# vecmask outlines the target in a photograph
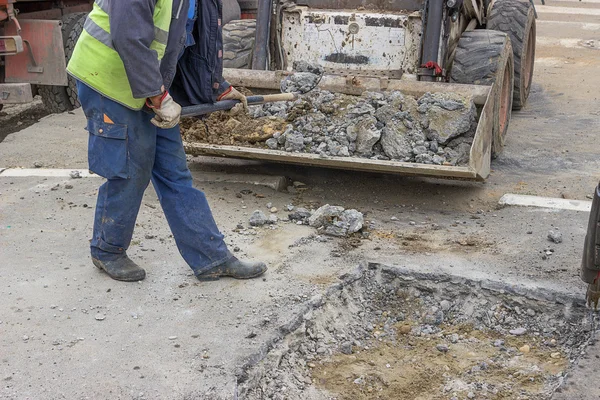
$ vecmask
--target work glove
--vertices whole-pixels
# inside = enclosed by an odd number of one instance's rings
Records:
[[[232,86],[231,86],[217,99],[219,101],[224,100],[239,100],[243,106],[244,111],[248,111],[248,105],[246,96],[245,96],[237,90]]]
[[[151,123],[156,126],[163,129],[169,129],[175,127],[180,121],[182,107],[176,103],[169,93],[165,91],[158,106],[154,106],[148,99],[146,105],[153,110],[156,115],[151,119]]]

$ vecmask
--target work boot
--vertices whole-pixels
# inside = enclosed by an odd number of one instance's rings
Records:
[[[249,279],[257,277],[263,274],[267,269],[265,263],[261,262],[252,262],[240,261],[235,257],[231,257],[229,260],[205,272],[196,275],[200,281],[212,281],[217,280],[221,277],[232,277],[238,279]]]
[[[116,254],[104,255],[102,260],[92,257],[93,264],[98,268],[106,272],[112,279],[130,282],[140,281],[144,279],[146,275],[145,270],[133,262],[125,253],[121,254]]]

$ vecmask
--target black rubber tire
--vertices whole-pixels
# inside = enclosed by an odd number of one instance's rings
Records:
[[[232,21],[241,19],[241,10],[240,5],[237,0],[222,0],[222,6],[223,4],[222,13],[222,21],[223,25],[225,25]]]
[[[492,4],[492,8],[488,17],[487,28],[505,33],[509,36],[513,49],[515,72],[515,84],[513,96],[513,110],[519,110],[525,105],[530,92],[534,66],[535,54],[536,30],[535,14],[533,6],[529,1],[523,0],[497,0]]]
[[[510,121],[513,97],[514,79],[514,67],[513,54],[509,38],[505,33],[489,30],[477,30],[469,32],[464,32],[458,43],[451,70],[451,81],[457,83],[484,85],[492,85],[494,104],[492,122],[492,157],[496,157],[502,150]]]
[[[256,26],[256,21],[251,18],[246,20],[238,20],[232,21],[223,27],[223,63],[225,68],[233,68],[250,69],[251,67],[254,46]]]
[[[68,75],[68,86],[42,85],[38,85],[38,93],[41,95],[43,103],[47,110],[53,113],[61,113],[66,111],[70,111],[80,106],[77,96],[76,83],[72,77]],[[87,13],[74,13],[63,16],[61,28],[65,53],[66,63],[69,61],[76,43],[83,29],[83,26]]]

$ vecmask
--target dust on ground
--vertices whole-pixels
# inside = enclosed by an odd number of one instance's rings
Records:
[[[377,230],[372,232],[373,237],[381,239],[403,251],[420,253],[427,252],[440,252],[445,251],[465,253],[478,252],[494,249],[495,243],[478,237],[474,234],[466,235],[461,235],[459,238],[449,234],[447,230],[439,230],[417,229],[411,232],[397,232],[386,230]]]

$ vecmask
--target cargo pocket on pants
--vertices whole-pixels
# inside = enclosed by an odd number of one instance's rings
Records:
[[[127,134],[127,125],[113,124],[88,118],[87,129],[89,133],[88,156],[89,169],[93,172],[107,179],[129,179],[129,156]]]

